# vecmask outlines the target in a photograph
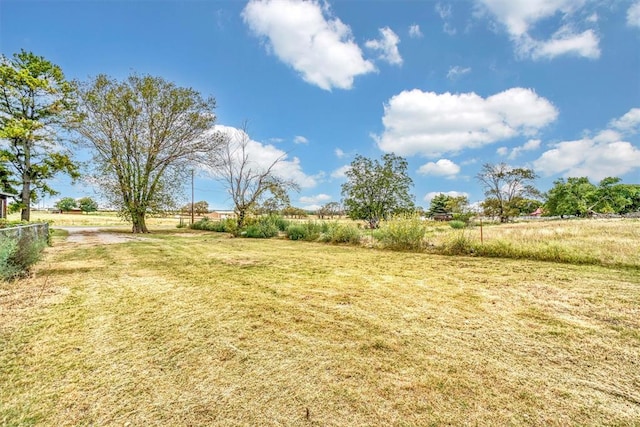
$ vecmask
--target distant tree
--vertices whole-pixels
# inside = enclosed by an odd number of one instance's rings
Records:
[[[438,193],[431,201],[427,215],[433,217],[438,215],[449,214],[456,219],[468,220],[471,214],[469,207],[468,198],[465,196],[452,196],[442,193]]]
[[[237,229],[240,230],[244,227],[247,216],[257,208],[260,201],[269,193],[274,197],[282,197],[290,190],[298,190],[298,186],[294,181],[284,179],[276,175],[275,170],[276,166],[284,160],[284,155],[275,159],[267,165],[259,165],[250,155],[250,139],[245,126],[241,129],[224,135],[222,149],[216,153],[210,160],[210,165],[215,171],[215,175],[225,186],[234,204],[234,209],[237,216]]]
[[[430,204],[427,214],[431,217],[441,214],[449,213],[449,202],[451,197],[443,193],[439,193],[432,198]]]
[[[318,208],[317,214],[320,219],[324,219],[326,217],[332,219],[336,216],[340,216],[342,213],[342,209],[341,205],[337,202],[330,202],[323,205],[319,210]]]
[[[521,198],[515,200],[513,204],[514,209],[518,215],[528,215],[535,212],[539,208],[543,206],[543,202],[539,200],[526,198]]]
[[[538,197],[541,193],[532,185],[537,177],[533,170],[524,168],[513,168],[503,162],[497,165],[486,163],[476,177],[479,182],[483,185],[486,198],[482,205],[486,213],[499,217],[501,222],[506,222],[512,217],[520,214],[517,203],[524,198],[529,197]]]
[[[204,99],[193,89],[180,87],[159,77],[132,75],[122,82],[101,75],[79,87],[80,111],[84,117],[77,129],[83,140],[93,151],[95,168],[93,178],[111,204],[119,209],[121,215],[132,223],[132,233],[147,233],[146,216],[173,207],[182,190],[195,161],[220,146],[220,139],[216,133],[209,131],[215,120],[213,99]]]
[[[31,202],[37,200],[39,196],[59,194],[46,183],[59,173],[64,173],[75,179],[79,177],[77,165],[72,161],[69,151],[64,149],[58,134],[70,123],[75,104],[73,86],[65,78],[61,68],[42,57],[23,50],[11,58],[1,55],[0,60],[0,137],[0,158],[10,167],[11,175],[15,176],[9,180],[21,186],[19,197],[21,212],[21,219],[26,221],[30,220]]]
[[[405,159],[392,153],[383,155],[381,162],[357,155],[350,165],[350,169],[346,172],[347,182],[342,185],[343,202],[348,215],[352,219],[366,220],[371,228],[378,228],[381,221],[387,219],[393,215],[414,210],[413,196],[409,193],[413,183],[407,172],[408,165]]]
[[[638,190],[638,186],[634,185],[622,184],[620,178],[616,177],[606,177],[600,181],[596,194],[596,199],[592,207],[594,211],[602,213],[614,213],[619,214],[628,212],[633,210]]]
[[[286,207],[290,206],[290,198],[287,192],[286,188],[277,186],[272,189],[271,196],[260,203],[255,210],[255,213],[260,215],[265,214],[269,215],[272,214],[280,214]]]
[[[545,194],[546,200],[544,206],[546,214],[552,216],[563,216],[567,215],[584,216],[590,211],[597,196],[597,187],[590,182],[587,177],[571,177],[566,180],[562,178],[554,181],[554,186]]]
[[[640,210],[640,185],[634,184],[623,184],[619,177],[607,177],[601,180],[597,186],[591,183],[587,177],[571,177],[566,180],[560,179],[554,182],[554,186],[546,193],[545,209],[549,215],[568,215],[585,216],[592,213],[610,213],[623,214]]]
[[[85,197],[78,199],[77,204],[81,211],[87,213],[94,212],[98,210],[98,205],[96,201],[89,197]]]
[[[209,206],[208,202],[204,201],[199,201],[194,203],[194,210],[195,214],[199,215],[203,215],[208,213],[209,211]]]
[[[54,206],[58,209],[62,211],[66,212],[70,211],[78,206],[77,202],[74,198],[70,197],[65,197],[56,202]]]
[[[306,218],[308,215],[307,211],[303,209],[291,206],[288,206],[282,210],[282,215],[286,217],[293,218],[301,219],[302,218]]]

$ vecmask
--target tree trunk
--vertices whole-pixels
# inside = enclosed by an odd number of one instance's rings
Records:
[[[147,229],[145,217],[144,213],[143,213],[136,212],[132,213],[132,233],[149,233],[148,229]]]
[[[21,212],[21,221],[30,221],[30,201],[31,197],[30,182],[28,177],[23,176],[23,185],[21,197],[21,201],[23,205]]]
[[[243,228],[245,220],[246,213],[244,209],[240,209],[238,213],[237,226],[238,232]]]

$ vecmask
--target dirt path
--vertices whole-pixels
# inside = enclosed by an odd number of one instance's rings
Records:
[[[94,245],[109,244],[124,243],[134,241],[146,240],[146,237],[131,234],[129,227],[110,227],[106,228],[81,226],[83,227],[72,227],[64,226],[55,228],[64,230],[69,233],[65,243],[85,245]]]

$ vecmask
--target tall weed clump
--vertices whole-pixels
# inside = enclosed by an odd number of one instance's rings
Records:
[[[21,277],[27,274],[32,266],[41,259],[43,250],[47,245],[47,241],[25,233],[18,239],[12,239],[5,236],[0,236],[0,279],[5,281]]]
[[[421,251],[427,244],[425,237],[429,226],[418,215],[403,215],[384,222],[374,235],[384,248],[396,250]]]
[[[315,241],[320,238],[321,233],[328,231],[328,225],[325,223],[319,223],[312,221],[308,221],[305,223],[291,223],[287,228],[286,233],[287,237],[291,240],[296,240]]]
[[[241,237],[256,238],[269,238],[277,236],[280,231],[284,231],[288,225],[288,221],[284,220],[282,217],[274,215],[271,215],[257,218],[249,223],[240,233]]]
[[[217,221],[213,221],[205,217],[196,222],[189,227],[197,230],[211,231],[218,232],[225,232],[235,234],[237,229],[236,220],[231,218],[224,219]]]
[[[357,226],[337,223],[337,222],[327,223],[326,230],[320,235],[320,241],[327,243],[337,243],[360,244],[361,240],[361,231]]]

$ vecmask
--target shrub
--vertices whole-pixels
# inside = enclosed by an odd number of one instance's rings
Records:
[[[320,241],[328,243],[340,243],[359,244],[361,240],[361,235],[360,230],[357,226],[340,224],[336,222],[325,224],[326,231],[323,231],[320,237]]]
[[[279,231],[277,217],[273,216],[266,217],[262,217],[250,222],[252,223],[243,229],[240,234],[241,236],[251,238],[270,238],[278,235]]]
[[[320,235],[323,231],[323,229],[327,230],[328,226],[325,224],[318,223],[311,221],[304,223],[293,223],[288,226],[286,231],[287,237],[291,240],[299,240],[314,241],[319,239]]]
[[[454,229],[461,229],[466,227],[467,225],[464,221],[458,220],[453,220],[449,222],[450,227]]]
[[[384,222],[374,235],[380,242],[384,248],[396,250],[412,250],[417,251],[423,249],[426,243],[425,238],[428,226],[425,222],[416,215],[405,215],[396,217],[388,221]]]
[[[473,254],[476,249],[474,244],[471,238],[467,234],[463,232],[459,232],[451,235],[444,243],[441,248],[441,252],[447,255],[466,255]]]
[[[0,237],[0,279],[5,280],[9,280],[23,276],[29,272],[31,266],[41,259],[42,253],[47,244],[46,240],[36,238],[29,233],[23,233],[19,240],[3,236]]]
[[[205,217],[191,225],[192,229],[209,231],[220,232],[226,232],[235,234],[236,228],[236,220],[229,218],[218,221],[212,221],[208,218]]]

